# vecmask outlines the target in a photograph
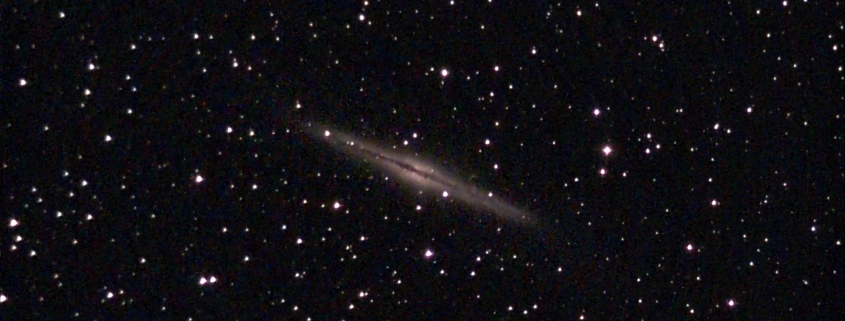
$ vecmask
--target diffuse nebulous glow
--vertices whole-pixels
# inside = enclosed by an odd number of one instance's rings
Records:
[[[398,179],[411,187],[426,191],[445,195],[470,206],[480,212],[492,214],[499,218],[509,221],[524,224],[531,224],[535,221],[529,213],[495,196],[491,193],[457,179],[438,169],[428,163],[410,155],[387,150],[375,144],[320,124],[310,123],[305,125],[305,131],[317,139],[326,142],[335,149],[357,159],[364,160],[393,177]]]

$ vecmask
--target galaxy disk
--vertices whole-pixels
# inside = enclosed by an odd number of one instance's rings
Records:
[[[534,219],[531,214],[504,200],[487,191],[458,179],[420,159],[408,153],[399,152],[380,147],[376,144],[331,128],[325,125],[313,123],[304,124],[306,132],[317,140],[325,142],[337,151],[370,164],[379,170],[413,188],[446,196],[467,205],[477,211],[489,214],[506,221],[529,225],[534,224]]]

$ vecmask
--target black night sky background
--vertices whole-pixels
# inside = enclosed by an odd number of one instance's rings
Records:
[[[1,320],[836,320],[843,318],[845,143],[844,3],[840,1],[698,2],[645,2],[443,1],[185,2],[107,2],[13,1],[0,5],[0,317]],[[309,136],[303,126],[314,121],[431,163],[530,212],[542,224],[524,227],[435,193],[422,193],[371,165]]]

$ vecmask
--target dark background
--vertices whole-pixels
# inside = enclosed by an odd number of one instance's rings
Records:
[[[824,1],[616,5],[596,2],[495,1],[263,3],[163,2],[73,5],[52,1],[15,1],[0,5],[0,207],[0,312],[2,320],[440,320],[602,320],[755,319],[829,320],[843,317],[843,101],[843,2]],[[315,141],[301,130],[307,121],[320,121],[346,132],[415,153],[527,209],[544,222],[540,228],[518,226],[435,195],[419,195],[364,164]]]

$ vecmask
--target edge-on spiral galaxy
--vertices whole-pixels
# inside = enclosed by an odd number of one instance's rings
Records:
[[[376,144],[321,124],[313,123],[306,123],[302,126],[306,132],[317,140],[325,142],[337,151],[370,164],[376,168],[406,184],[410,187],[433,193],[442,194],[469,206],[476,211],[491,214],[503,220],[532,226],[535,220],[531,214],[489,192],[485,192],[480,188],[453,177],[444,171],[438,169],[426,162],[406,153],[391,151],[381,147]]]

